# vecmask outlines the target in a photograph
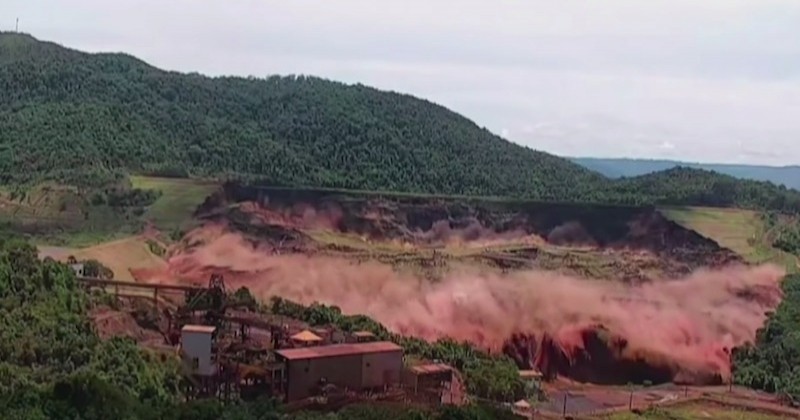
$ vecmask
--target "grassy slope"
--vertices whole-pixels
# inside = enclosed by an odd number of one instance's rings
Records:
[[[158,190],[163,193],[156,202],[150,206],[143,217],[161,229],[171,229],[178,228],[183,224],[191,219],[196,208],[211,194],[220,186],[215,183],[187,179],[165,178],[138,176],[132,176],[131,180],[133,188]]]
[[[151,252],[145,239],[138,237],[129,237],[122,239],[116,240],[85,248],[63,248],[43,246],[39,247],[40,255],[49,256],[57,260],[65,261],[71,254],[79,260],[95,259],[113,271],[115,279],[127,281],[135,281],[130,272],[131,268],[155,268],[162,267],[166,264],[164,260]]]
[[[0,223],[7,223],[14,226],[15,231],[31,234],[33,243],[74,247],[90,246],[102,242],[128,236],[138,229],[137,221],[129,215],[121,215],[107,206],[90,206],[85,198],[74,187],[59,185],[52,183],[44,183],[24,190],[24,196],[12,196],[12,188],[5,186],[0,189]]]
[[[669,207],[660,209],[665,216],[682,225],[718,242],[722,246],[729,248],[741,255],[749,262],[756,263],[762,263],[771,262],[786,267],[788,271],[794,272],[798,271],[797,258],[780,250],[773,248],[768,238],[770,233],[765,230],[765,225],[758,212],[746,210],[692,207]]]
[[[0,185],[0,223],[8,223],[14,226],[14,230],[30,234],[32,243],[80,248],[127,237],[140,231],[143,221],[149,221],[160,229],[168,231],[181,227],[192,220],[194,210],[212,193],[220,186],[216,183],[187,179],[134,176],[130,179],[133,187],[148,190],[160,190],[162,194],[141,217],[130,214],[123,215],[107,206],[94,206],[89,204],[84,193],[79,193],[75,187],[44,183],[25,190],[22,197],[12,195],[13,188]]]

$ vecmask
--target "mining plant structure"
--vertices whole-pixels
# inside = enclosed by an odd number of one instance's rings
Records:
[[[163,305],[160,324],[164,325],[165,351],[177,352],[180,357],[183,376],[183,390],[188,399],[217,398],[224,402],[253,399],[266,396],[276,397],[294,405],[306,404],[317,399],[324,399],[327,405],[345,404],[364,398],[365,392],[383,399],[424,398],[424,402],[438,401],[453,377],[446,369],[404,369],[403,349],[394,343],[377,341],[375,336],[365,331],[348,333],[332,329],[296,330],[303,329],[286,318],[258,313],[252,309],[253,302],[235,298],[237,294],[229,294],[222,274],[213,273],[206,285],[184,285],[154,284],[79,277],[86,286],[110,290],[121,297],[120,290],[127,288],[152,291],[152,301],[157,309],[161,302],[158,298],[170,293],[181,293],[183,298],[179,306]],[[141,293],[128,295],[135,298],[147,297]],[[440,380],[443,371],[448,380]]]

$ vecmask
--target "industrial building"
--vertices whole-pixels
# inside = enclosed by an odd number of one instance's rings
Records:
[[[181,330],[181,352],[185,361],[190,367],[192,374],[200,376],[213,376],[216,372],[216,361],[212,350],[214,335],[217,328],[213,326],[197,325],[184,325]]]
[[[368,342],[366,343],[343,344],[276,350],[276,356],[285,363],[287,379],[287,401],[297,401],[314,395],[321,386],[331,384],[350,391],[361,391],[382,388],[398,384],[403,366],[403,348],[391,342]]]
[[[163,314],[167,325],[164,334],[166,344],[176,347],[182,361],[183,387],[187,399],[218,398],[225,403],[239,399],[250,400],[265,397],[279,397],[290,403],[311,403],[332,406],[351,399],[370,398],[392,399],[402,395],[404,391],[399,385],[403,368],[403,349],[394,343],[377,341],[375,334],[364,331],[346,333],[335,328],[314,328],[282,318],[253,312],[242,302],[229,300],[222,277],[212,273],[208,286],[153,284],[81,277],[77,278],[89,288],[106,289],[110,287],[153,291],[152,296],[146,296],[158,307],[160,294],[182,293],[185,303],[174,310],[165,307]],[[144,294],[136,293],[134,297],[139,298]]]
[[[412,366],[403,373],[403,382],[412,398],[416,401],[420,402],[436,404],[442,404],[455,403],[452,392],[452,386],[454,382],[454,370],[451,366],[440,363],[431,363]]]

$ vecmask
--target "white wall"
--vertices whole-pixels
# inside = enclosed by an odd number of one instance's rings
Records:
[[[211,352],[212,336],[210,333],[190,332],[186,331],[182,333],[181,345],[187,362],[192,366],[193,358],[197,358],[199,367],[195,372],[200,375],[211,375],[215,373],[213,364],[211,358]]]

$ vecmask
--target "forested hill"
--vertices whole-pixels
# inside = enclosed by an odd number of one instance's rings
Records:
[[[275,185],[514,197],[560,201],[583,201],[612,203],[720,205],[787,210],[800,210],[800,194],[766,183],[739,180],[712,172],[682,169],[616,181],[564,159],[508,142],[442,106],[407,95],[303,76],[257,78],[217,77],[163,71],[125,54],[87,54],[17,33],[0,33],[0,184],[33,183],[47,179],[76,185],[101,186],[125,173],[246,179]]]
[[[800,192],[764,181],[742,180],[715,172],[693,168],[677,167],[672,169],[631,178],[622,178],[613,182],[606,193],[608,198],[618,203],[634,204],[651,203],[670,205],[697,205],[717,207],[733,207],[755,209],[768,209],[795,213],[800,211]]]
[[[381,91],[361,85],[348,85],[312,77],[271,77],[264,79],[229,77],[214,78],[159,70],[130,56],[119,54],[88,54],[40,41],[26,35],[3,33],[0,40],[0,182],[24,182],[40,177],[94,182],[116,169],[149,174],[208,176],[254,176],[275,184],[435,193],[516,196],[549,199],[571,199],[587,196],[608,180],[567,160],[510,143],[446,108],[406,95]]]
[[[800,190],[800,166],[784,166],[780,167],[756,165],[695,163],[667,160],[635,159],[622,158],[568,158],[572,161],[611,178],[628,177],[633,177],[671,169],[677,167],[685,167],[712,171],[736,177],[736,178],[766,181]]]

